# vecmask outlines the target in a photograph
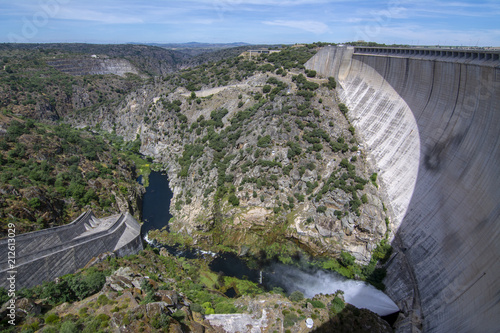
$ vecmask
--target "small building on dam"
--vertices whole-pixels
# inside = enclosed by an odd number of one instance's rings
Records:
[[[45,281],[51,281],[62,275],[73,273],[84,267],[94,258],[106,252],[112,252],[119,257],[138,253],[143,247],[141,236],[141,226],[128,212],[104,218],[97,218],[89,211],[79,216],[76,220],[66,225],[18,235],[15,238],[15,262],[9,262],[9,254],[7,250],[10,238],[0,239],[0,248],[5,249],[0,252],[0,286],[9,289],[9,283],[8,278],[14,270],[16,289],[27,288],[37,285]],[[10,263],[15,263],[15,269],[11,268]]]

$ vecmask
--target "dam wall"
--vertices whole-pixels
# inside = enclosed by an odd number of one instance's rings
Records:
[[[85,58],[68,58],[51,60],[47,61],[47,64],[67,74],[78,76],[85,75],[98,75],[113,74],[125,77],[126,73],[140,74],[139,70],[126,59],[112,58],[107,58],[103,59],[99,58],[83,57]]]
[[[74,272],[83,267],[92,259],[106,252],[113,252],[119,256],[134,254],[143,249],[139,223],[128,213],[116,215],[101,219],[96,218],[90,211],[81,215],[74,221],[67,225],[19,235],[15,237],[16,289],[35,286],[45,281],[50,281],[60,276]],[[11,270],[8,265],[8,253],[7,249],[8,239],[0,239],[0,247],[6,251],[0,251],[0,286],[8,287],[7,278]]]
[[[500,313],[500,158],[500,64],[498,52],[471,50],[457,50],[402,48],[324,47],[306,64],[306,68],[315,70],[323,76],[334,76],[338,82],[338,99],[349,107],[348,118],[356,129],[365,155],[377,171],[381,187],[385,194],[391,217],[391,240],[395,251],[387,265],[386,291],[402,310],[397,326],[398,332],[497,332]]]

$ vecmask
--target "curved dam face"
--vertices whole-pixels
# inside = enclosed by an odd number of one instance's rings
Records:
[[[401,333],[422,330],[426,332],[491,332],[497,330],[500,313],[500,69],[499,54],[477,51],[335,47],[326,47],[319,51],[305,66],[309,69],[314,69],[324,76],[334,76],[339,82],[339,99],[349,107],[349,119],[356,129],[365,153],[376,169],[391,211],[392,244],[396,252],[387,264],[388,274],[385,280],[388,293],[403,311],[396,326]]]

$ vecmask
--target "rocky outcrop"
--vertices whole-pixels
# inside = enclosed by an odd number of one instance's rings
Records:
[[[338,109],[334,91],[324,87],[318,88],[316,98],[307,104],[304,98],[285,94],[260,104],[253,96],[259,93],[270,77],[283,81],[295,92],[296,88],[291,75],[284,77],[268,74],[257,74],[238,84],[201,91],[195,94],[204,97],[195,103],[185,89],[179,88],[165,95],[161,94],[165,87],[138,91],[128,96],[122,107],[113,114],[103,114],[99,120],[103,128],[114,128],[130,140],[140,134],[143,154],[153,157],[166,168],[174,196],[170,208],[175,218],[170,223],[171,230],[187,234],[194,238],[196,243],[213,242],[212,231],[221,224],[229,246],[249,246],[256,251],[265,244],[270,245],[276,241],[277,231],[284,224],[285,237],[300,244],[314,255],[328,254],[337,255],[342,250],[351,252],[360,263],[368,263],[373,249],[387,233],[386,216],[378,189],[369,179],[374,171],[364,158],[364,149],[359,146],[347,120]],[[215,110],[227,110],[221,120],[221,128],[216,128],[217,136],[226,134],[239,111],[256,108],[254,116],[237,131],[237,139],[223,150],[228,160],[224,174],[226,186],[233,191],[239,203],[236,207],[228,201],[229,193],[220,202],[220,207],[214,206],[219,174],[215,158],[220,154],[209,141],[199,142],[210,133],[199,119],[210,120]],[[182,174],[183,165],[179,162],[190,146],[199,146],[201,155],[191,160],[187,174]],[[296,142],[301,152],[294,157],[288,153],[291,142]],[[179,122],[179,114],[172,109],[174,101],[179,101],[179,111],[186,119]],[[357,198],[360,205],[357,212],[350,208]],[[305,138],[315,129],[319,138]],[[271,139],[267,145],[259,142],[263,136]],[[220,208],[220,216],[215,216],[213,211]],[[305,104],[309,110],[304,111]]]

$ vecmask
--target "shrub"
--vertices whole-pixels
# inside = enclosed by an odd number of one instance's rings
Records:
[[[197,303],[192,303],[190,306],[191,311],[201,313],[203,314],[204,312],[204,307]]]
[[[298,291],[294,291],[289,295],[289,299],[294,302],[298,302],[304,299],[304,296],[302,292]]]
[[[204,307],[205,314],[214,314],[215,312],[215,311],[212,307],[211,303],[210,302],[206,302],[202,304],[203,309]]]
[[[234,206],[238,206],[240,204],[240,200],[239,199],[236,195],[232,194],[231,194],[228,199],[229,202]]]
[[[182,310],[178,310],[171,315],[172,317],[173,318],[180,322],[183,321],[186,316],[186,313]]]
[[[283,323],[284,327],[290,327],[294,325],[298,320],[299,319],[296,314],[292,313],[289,313],[284,316],[284,318]]]
[[[288,149],[287,156],[290,159],[301,154],[302,150],[300,146],[301,145],[295,142],[289,141],[288,140],[287,144],[290,148]]]
[[[2,305],[9,300],[10,300],[10,298],[6,289],[2,287],[0,287],[0,304],[2,304]]]
[[[348,110],[347,106],[343,103],[339,103],[338,106],[340,111],[345,115],[347,114]]]
[[[170,321],[170,319],[166,314],[162,313],[154,316],[151,320],[151,326],[154,328],[159,329],[164,328],[164,329],[168,328]],[[176,319],[178,319],[173,316],[179,311],[183,313],[183,311],[178,310],[171,316]],[[183,316],[180,320],[184,319],[184,317]]]
[[[79,330],[77,326],[74,322],[70,321],[66,321],[62,323],[59,333],[75,333],[79,332]]]
[[[39,198],[35,197],[36,198],[33,198],[28,201],[28,205],[33,208],[36,209],[40,207],[41,206],[41,202]]]
[[[215,305],[215,313],[222,314],[227,314],[236,313],[237,311],[236,307],[232,304],[228,302],[224,301],[220,302]]]
[[[370,176],[370,180],[373,185],[378,188],[378,185],[376,181],[377,181],[377,173],[374,173]]]
[[[317,72],[313,70],[310,70],[306,71],[306,73],[307,77],[311,77],[312,78],[316,76]]]
[[[316,210],[318,213],[325,213],[327,209],[325,206],[318,206]]]
[[[353,265],[355,261],[355,257],[349,253],[344,251],[341,251],[340,258],[342,265],[344,265],[346,267]]]
[[[326,307],[324,303],[318,300],[312,300],[308,303],[311,303],[314,308],[324,308]]]
[[[330,77],[328,78],[328,82],[327,86],[331,89],[335,89],[336,87],[336,82],[334,78],[335,77]]]
[[[47,324],[51,324],[55,323],[60,320],[59,319],[58,315],[54,313],[49,313],[51,314],[46,315],[45,319],[45,323]]]
[[[335,296],[331,303],[331,309],[334,314],[338,314],[339,313],[344,309],[345,305],[344,301],[338,296]]]
[[[271,143],[271,139],[270,135],[265,135],[267,136],[261,137],[259,138],[257,142],[257,146],[261,148],[265,148],[269,147]]]
[[[367,195],[365,194],[364,193],[361,197],[361,200],[363,204],[366,204],[368,201]]]

